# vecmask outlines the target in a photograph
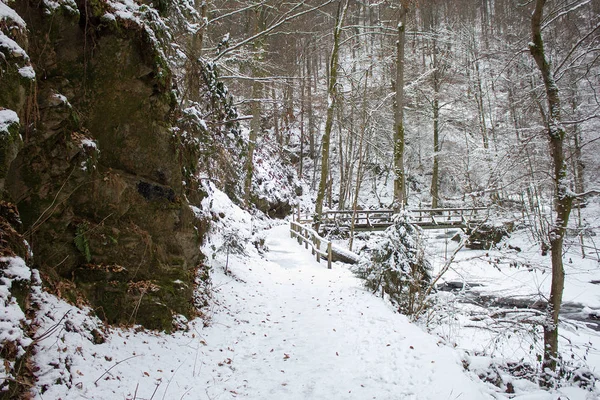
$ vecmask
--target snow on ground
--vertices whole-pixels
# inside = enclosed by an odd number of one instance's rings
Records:
[[[267,233],[268,259],[229,256],[228,275],[223,272],[223,259],[216,259],[214,279],[216,303],[210,327],[203,328],[201,321],[195,321],[190,332],[168,336],[143,332],[113,330],[105,344],[91,345],[77,326],[83,326],[87,317],[75,311],[76,324],[45,340],[39,350],[36,361],[45,366],[40,372],[40,385],[47,385],[45,393],[38,392],[38,398],[140,398],[195,399],[440,399],[452,398],[471,399],[491,398],[482,384],[474,382],[463,372],[459,354],[408,322],[406,318],[395,313],[381,300],[364,291],[345,266],[338,264],[331,270],[313,260],[310,254],[289,237],[287,224],[272,229]],[[57,358],[69,358],[71,386],[52,384],[64,371],[52,368]],[[61,316],[71,307],[59,302],[43,312]]]
[[[35,397],[39,399],[237,399],[478,399],[493,398],[491,389],[463,370],[460,353],[444,345],[395,312],[382,300],[366,292],[345,265],[335,263],[332,270],[314,260],[311,254],[289,237],[288,225],[279,225],[267,231],[265,258],[261,258],[250,239],[242,250],[223,251],[222,227],[206,246],[212,263],[214,296],[209,327],[200,320],[191,321],[189,331],[168,335],[143,331],[112,329],[105,334],[105,343],[93,345],[94,336],[104,328],[84,310],[79,310],[45,293],[40,315],[41,332],[48,332],[38,346],[35,360],[39,367]],[[247,226],[250,218],[215,192],[212,203],[216,211],[235,218],[217,224],[226,224],[246,239],[252,229]]]
[[[470,319],[464,304],[454,301],[450,292],[444,321],[432,321],[433,336],[398,314],[383,300],[367,292],[344,264],[334,263],[332,271],[314,260],[310,252],[290,238],[287,223],[264,230],[272,221],[253,217],[233,204],[218,190],[209,188],[212,193],[202,206],[218,217],[211,236],[203,249],[212,268],[213,297],[210,309],[203,311],[210,317],[209,324],[199,319],[190,322],[188,331],[169,335],[138,330],[106,329],[85,310],[80,310],[44,293],[40,332],[47,332],[37,347],[38,384],[34,392],[36,399],[413,399],[497,399],[510,398],[538,400],[563,399],[579,400],[596,398],[594,394],[578,388],[566,387],[553,392],[542,391],[534,383],[510,378],[500,372],[505,383],[513,383],[516,394],[504,393],[506,386],[500,388],[480,380],[475,376],[493,373],[493,356],[519,360],[522,355],[510,347],[516,340],[518,349],[529,348],[528,335],[515,332],[511,340],[497,341],[500,335]],[[598,337],[584,329],[561,330],[577,357],[587,350],[590,366],[598,365]],[[104,330],[105,343],[93,345],[94,337]],[[436,241],[438,259],[445,243]],[[471,259],[474,252],[464,252],[465,259]],[[474,261],[468,261],[469,267],[479,268]],[[264,238],[264,246],[257,246],[260,238]],[[453,272],[462,276],[459,268]]]
[[[15,364],[13,360],[18,357],[22,357],[25,353],[27,348],[31,343],[31,339],[27,337],[25,327],[27,319],[12,291],[18,291],[19,284],[29,284],[31,281],[31,271],[26,265],[24,260],[19,257],[0,257],[0,264],[2,267],[0,270],[0,344],[2,348],[0,355],[0,395],[6,390],[5,385],[8,379],[14,379],[13,373],[15,368]]]
[[[547,298],[551,279],[550,256],[541,256],[539,246],[532,245],[524,230],[516,233],[498,249],[488,251],[463,249],[458,254],[450,269],[439,282],[466,283],[468,287],[451,292],[438,292],[438,308],[431,313],[430,330],[458,348],[472,355],[482,356],[478,363],[504,365],[508,362],[529,364],[535,369],[539,365],[537,359],[543,350],[540,322],[541,314],[537,309],[526,309],[527,305]],[[582,257],[572,248],[566,253],[565,262],[566,279],[561,318],[559,350],[571,369],[578,371],[590,371],[600,375],[600,332],[596,331],[598,325],[581,320],[600,311],[600,289],[593,281],[600,280],[600,267],[597,260]],[[450,240],[454,232],[428,231],[428,259],[432,261],[436,275],[458,244]],[[505,382],[512,382],[518,392],[537,392],[534,384],[501,373]],[[569,398],[579,398],[577,394],[597,398],[594,394],[581,392],[575,388],[565,388],[564,391],[574,391]],[[489,304],[491,300],[500,300],[503,305]],[[532,326],[530,321],[537,321],[537,327]]]

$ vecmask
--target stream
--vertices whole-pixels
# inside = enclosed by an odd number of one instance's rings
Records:
[[[531,309],[541,311],[545,309],[547,304],[544,300],[512,297],[501,297],[478,293],[477,288],[482,284],[456,281],[447,281],[437,286],[437,290],[441,291],[457,293],[461,291],[463,295],[458,298],[460,302],[471,304],[487,308],[492,307],[509,310],[520,309],[526,310]],[[567,302],[562,304],[560,315],[565,319],[582,322],[590,329],[600,332],[600,315],[597,313],[588,313],[584,312],[584,305],[572,302]]]
[[[483,292],[485,285],[475,282],[454,280],[450,280],[437,285],[437,290],[441,291],[457,293],[461,292],[463,294],[457,298],[461,303],[471,304],[487,308],[493,307],[508,310],[524,310],[531,309],[541,311],[545,309],[547,304],[545,300],[541,299],[537,296],[523,297],[524,296],[515,297],[513,296],[507,297],[498,296]],[[575,302],[563,302],[560,314],[564,319],[583,323],[592,330],[600,332],[600,310],[591,310],[583,304]],[[436,244],[439,255],[443,254],[447,254],[451,238],[455,236],[458,232],[457,230],[447,230],[442,232],[438,231],[432,234],[430,237],[431,242]],[[591,280],[590,284],[600,285],[600,280]],[[456,245],[450,245],[452,248]]]

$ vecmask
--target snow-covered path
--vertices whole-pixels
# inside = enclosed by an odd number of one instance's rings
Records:
[[[288,226],[275,227],[268,233],[266,244],[269,250],[265,256],[272,263],[263,263],[234,271],[246,284],[231,280],[223,283],[219,290],[231,293],[237,301],[229,304],[228,316],[215,316],[216,328],[221,324],[232,325],[221,339],[231,370],[221,375],[220,390],[255,399],[481,399],[486,397],[462,371],[457,353],[441,345],[389,308],[382,300],[363,290],[359,282],[345,267],[337,265],[331,270],[326,269],[325,263],[318,264],[307,250],[288,237]],[[210,391],[216,394],[220,391],[213,386]]]
[[[71,309],[72,328],[59,331],[41,344],[36,360],[40,367],[37,399],[252,399],[256,400],[331,399],[489,399],[491,390],[478,380],[473,381],[463,370],[458,352],[443,345],[391,309],[384,301],[363,290],[359,282],[344,265],[336,264],[329,271],[324,263],[318,264],[309,252],[289,237],[287,224],[267,231],[266,242],[269,250],[262,259],[249,244],[246,255],[226,255],[219,251],[212,261],[215,302],[210,326],[202,328],[202,320],[193,321],[191,331],[172,335],[114,330],[103,344],[91,345],[88,330],[78,329],[92,323],[89,317],[63,302],[48,302],[44,315],[60,316]]]

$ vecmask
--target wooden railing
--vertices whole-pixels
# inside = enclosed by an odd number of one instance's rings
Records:
[[[407,210],[409,217],[409,222],[424,228],[449,227],[455,226],[464,228],[467,224],[480,222],[486,219],[489,209],[484,207],[472,207],[470,208],[435,208],[411,209]],[[391,225],[394,211],[386,209],[381,209],[377,210],[347,210],[325,211],[322,213],[321,224],[331,224],[350,225],[353,218],[355,226],[367,228],[384,228]],[[315,222],[310,219],[301,219],[300,222],[307,223]]]
[[[306,250],[310,245],[312,254],[316,256],[317,262],[320,262],[321,258],[326,258],[328,270],[332,268],[332,242],[321,237],[314,230],[295,221],[290,221],[290,234],[292,238],[296,238],[301,246],[304,243]],[[321,248],[322,244],[326,244],[326,251],[322,251]]]
[[[350,224],[354,217],[355,225],[360,225],[375,226],[382,223],[387,224],[391,223],[391,218],[394,213],[394,210],[356,210],[355,212],[351,210],[339,210],[335,211],[323,211],[321,222],[326,224],[332,222],[345,223]]]
[[[432,226],[441,225],[461,225],[465,226],[469,223],[481,222],[488,217],[489,208],[483,207],[472,207],[470,208],[445,208],[423,209],[416,209],[408,210],[410,221],[418,225],[428,225]]]

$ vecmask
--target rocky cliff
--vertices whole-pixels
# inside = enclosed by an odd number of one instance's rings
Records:
[[[185,62],[174,39],[175,22],[185,19],[177,3],[144,4],[98,0],[0,1],[0,199],[15,204],[21,216],[23,234],[31,246],[33,266],[39,269],[47,289],[75,303],[88,304],[105,321],[112,324],[140,324],[147,328],[172,330],[174,320],[184,321],[196,312],[193,296],[198,270],[204,268],[199,248],[210,219],[199,207],[204,194],[200,178],[214,179],[234,197],[237,192],[236,168],[243,146],[234,122],[235,114],[228,96],[210,66],[202,65],[193,103],[177,89],[184,77],[175,72]]]

